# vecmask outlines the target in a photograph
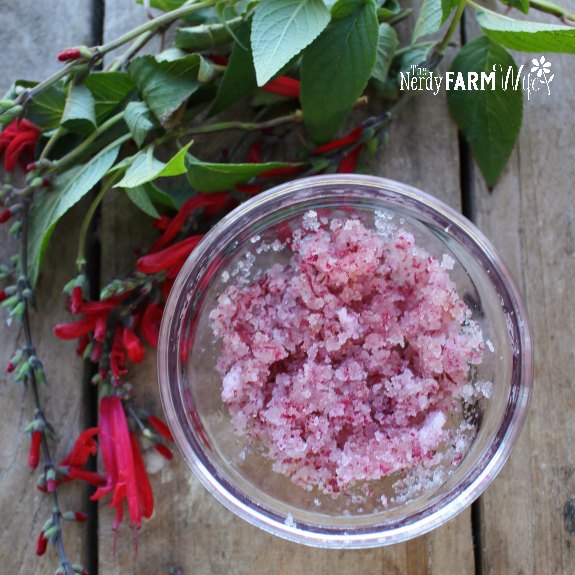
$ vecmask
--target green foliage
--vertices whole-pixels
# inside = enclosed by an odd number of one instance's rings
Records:
[[[84,165],[74,167],[57,176],[52,187],[41,191],[33,202],[30,215],[29,244],[28,256],[29,260],[29,275],[32,285],[36,282],[42,261],[50,239],[60,218],[94,188],[115,162],[119,152],[119,146],[105,148]]]
[[[376,13],[376,6],[373,0],[338,0],[332,10],[332,20],[323,33],[304,52],[301,70],[301,98],[304,122],[311,136],[316,143],[326,142],[336,133],[362,93],[370,77],[376,61],[379,29]]]
[[[66,94],[63,83],[56,83],[45,90],[35,95],[28,106],[26,115],[27,119],[42,129],[47,131],[55,129],[59,127],[66,102]],[[23,88],[32,88],[38,84],[36,82],[16,81],[16,87]]]
[[[115,111],[121,107],[121,104],[125,102],[130,94],[135,91],[135,86],[128,74],[124,72],[94,72],[84,78],[84,84],[91,92],[95,102],[96,123],[99,125]]]
[[[124,119],[129,128],[133,138],[137,145],[141,146],[147,135],[154,127],[153,117],[149,108],[144,102],[130,102],[126,107],[124,114]]]
[[[386,23],[382,23],[379,27],[379,33],[377,47],[377,55],[375,64],[372,73],[372,77],[382,83],[386,81],[388,75],[389,69],[398,46],[398,40],[397,35],[394,29]]]
[[[470,146],[476,161],[489,187],[495,185],[512,152],[519,134],[522,118],[522,91],[511,89],[504,90],[501,84],[500,74],[495,74],[495,90],[488,88],[481,90],[457,90],[453,89],[448,92],[448,103],[450,112]],[[501,66],[504,71],[511,66],[516,72],[516,67],[512,57],[506,50],[488,38],[479,37],[463,47],[455,59],[451,71],[455,73],[461,72],[466,79],[468,72],[489,73]]]
[[[330,14],[322,0],[260,0],[256,7],[252,26],[251,43],[258,86],[264,85],[286,64],[312,42],[325,29],[330,19]]]
[[[84,84],[70,84],[66,103],[61,121],[61,125],[67,130],[71,132],[82,134],[88,133],[96,127],[96,122],[95,101],[91,92]]]
[[[570,26],[523,21],[513,19],[483,8],[477,8],[476,13],[478,22],[486,36],[503,46],[509,49],[528,52],[552,52],[575,53],[575,28]]]
[[[215,163],[204,162],[189,154],[186,158],[186,165],[188,181],[195,190],[202,192],[213,192],[226,190],[230,189],[239,184],[245,183],[257,176],[269,170],[294,165],[282,162],[255,163],[249,164]]]
[[[150,197],[148,190],[145,185],[125,189],[127,196],[141,211],[154,218],[159,218],[160,216]]]
[[[200,58],[196,53],[182,58],[169,61],[164,60],[160,62],[153,56],[145,56],[134,59],[129,68],[130,74],[141,96],[164,127],[171,127],[176,113],[186,102],[191,95],[197,90],[200,85],[198,74],[200,66]]]

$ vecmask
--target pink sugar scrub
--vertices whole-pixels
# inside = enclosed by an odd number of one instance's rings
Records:
[[[432,462],[443,442],[454,440],[445,427],[450,412],[455,409],[468,382],[470,366],[481,364],[484,347],[483,337],[449,275],[454,263],[446,254],[441,262],[416,245],[413,235],[400,228],[388,233],[367,228],[358,219],[317,220],[311,211],[304,218],[304,228],[296,231],[288,242],[293,253],[287,264],[275,264],[250,283],[233,282],[220,296],[210,316],[211,329],[222,345],[216,368],[223,377],[221,400],[228,406],[235,432],[260,445],[276,471],[289,476],[294,483],[310,491],[314,486],[329,494]]]

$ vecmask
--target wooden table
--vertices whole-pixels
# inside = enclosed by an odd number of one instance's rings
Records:
[[[575,573],[575,442],[575,364],[573,339],[575,278],[575,205],[572,188],[575,142],[575,58],[550,54],[555,74],[551,96],[538,93],[525,103],[524,122],[519,144],[498,186],[489,193],[464,147],[459,146],[455,127],[448,117],[444,97],[423,94],[410,103],[390,130],[389,143],[372,162],[373,173],[421,187],[469,215],[498,248],[521,288],[530,311],[535,345],[535,389],[530,414],[520,440],[503,472],[474,507],[429,535],[392,547],[360,551],[315,550],[277,539],[241,521],[218,504],[192,476],[183,461],[165,462],[153,450],[145,455],[156,498],[156,514],[140,531],[138,557],[134,557],[131,531],[123,526],[117,556],[112,556],[112,512],[103,502],[89,530],[76,525],[65,529],[69,555],[91,567],[90,574],[167,574],[170,564],[181,567],[185,575],[296,573],[318,574],[451,575],[555,575]],[[58,66],[54,56],[60,48],[108,39],[144,19],[143,9],[127,0],[98,0],[82,2],[25,0],[2,5],[0,37],[2,90],[15,78],[39,79]],[[49,394],[44,391],[46,411],[59,430],[57,455],[67,453],[78,431],[94,418],[95,400],[71,345],[51,336],[51,326],[66,318],[61,287],[73,275],[79,211],[68,216],[55,236],[40,284],[39,311],[34,320],[40,356],[44,359],[51,383]],[[10,382],[3,380],[0,389],[0,507],[4,519],[0,539],[0,573],[52,573],[56,562],[52,550],[41,561],[34,556],[35,540],[49,511],[46,499],[34,488],[35,478],[26,468],[28,441],[22,430],[31,416],[31,398]],[[120,253],[115,246],[135,246],[149,238],[146,225],[126,225],[133,216],[128,204],[112,199],[103,209],[100,225],[102,282],[133,267],[134,258],[129,248]],[[140,402],[153,409],[158,407],[153,354],[149,353],[147,363],[134,374]],[[61,491],[65,509],[85,509],[87,493],[72,485]],[[2,325],[0,365],[5,365],[15,345],[16,333]],[[0,251],[11,254],[12,247],[3,234]],[[519,54],[516,61],[529,64],[529,55]]]

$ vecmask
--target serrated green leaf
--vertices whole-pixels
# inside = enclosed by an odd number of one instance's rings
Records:
[[[135,86],[128,74],[124,72],[92,72],[85,78],[84,83],[89,89],[94,97],[95,103],[96,120],[99,125],[112,114],[112,113],[128,96],[131,92],[135,91]]]
[[[512,57],[506,50],[485,36],[476,39],[464,46],[454,60],[450,70],[456,74],[461,73],[466,82],[469,72],[474,72],[480,76],[482,72],[486,74],[495,73],[494,90],[487,84],[483,90],[470,90],[452,89],[447,92],[449,109],[451,114],[470,146],[476,161],[489,187],[494,187],[514,147],[519,134],[522,118],[522,91],[509,88],[505,91],[501,84],[501,73],[505,74],[509,67],[513,67],[516,74],[516,67]]]
[[[252,26],[251,43],[258,86],[264,85],[288,62],[316,39],[329,23],[330,17],[329,11],[321,0],[261,0],[256,7]]]
[[[210,115],[215,115],[257,90],[257,84],[250,43],[250,37],[251,21],[247,20],[237,31],[237,35],[239,42],[234,43],[227,67],[221,82],[213,104],[210,110]]]
[[[122,188],[130,188],[140,186],[146,183],[161,177],[170,177],[180,175],[186,173],[185,157],[189,149],[193,142],[190,142],[176,153],[167,163],[162,162],[154,157],[154,146],[150,145],[145,149],[136,154],[122,179],[113,187]]]
[[[34,96],[27,106],[26,118],[44,131],[53,130],[59,128],[66,101],[66,93],[62,83],[57,83],[40,92]],[[37,83],[20,80],[16,82],[16,86],[27,88],[33,88]]]
[[[152,114],[147,105],[143,102],[130,102],[126,107],[124,114],[125,121],[129,128],[133,138],[137,145],[141,146],[147,135],[154,127],[154,124]]]
[[[178,110],[199,87],[198,74],[200,63],[200,58],[196,53],[177,60],[159,62],[152,56],[143,56],[132,61],[129,68],[129,72],[141,96],[164,127],[169,127],[173,116]]]
[[[188,181],[195,190],[202,192],[212,192],[231,189],[236,185],[244,183],[264,172],[273,169],[293,165],[281,162],[256,163],[244,164],[230,164],[212,163],[204,162],[189,154],[186,158],[186,164]]]
[[[386,79],[396,50],[398,46],[398,38],[394,29],[387,24],[383,23],[379,27],[376,62],[372,72],[372,77],[383,83]]]
[[[174,42],[177,47],[185,50],[197,52],[226,44],[233,41],[232,32],[237,29],[243,20],[240,16],[225,23],[207,24],[202,24],[197,26],[177,28]]]
[[[129,199],[142,211],[153,218],[159,219],[160,215],[151,200],[145,185],[141,186],[137,186],[132,188],[126,188],[126,193]]]
[[[81,84],[78,85],[70,84],[66,103],[61,121],[62,126],[71,132],[83,134],[91,132],[96,126],[95,102],[91,92],[85,85]]]
[[[527,52],[550,52],[575,53],[575,28],[571,26],[548,24],[516,20],[483,8],[476,8],[476,14],[477,20],[483,31],[492,40],[509,49]]]
[[[57,176],[54,181],[52,187],[44,189],[35,198],[32,204],[30,213],[28,258],[29,262],[29,274],[31,283],[35,284],[49,241],[58,222],[63,215],[78,202],[96,185],[112,166],[119,152],[119,145],[112,148],[108,147],[103,150],[84,165],[75,167]]]
[[[442,23],[442,4],[441,0],[423,0],[413,32],[412,41],[414,44],[420,38],[434,34],[438,31]]]
[[[311,136],[316,143],[322,143],[330,140],[340,127],[362,93],[371,75],[376,59],[379,27],[376,14],[376,6],[374,0],[338,0],[332,10],[332,20],[324,31],[304,52],[301,69],[301,99],[304,122]]]

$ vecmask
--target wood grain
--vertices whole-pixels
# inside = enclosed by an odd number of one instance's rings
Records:
[[[0,458],[0,507],[3,517],[3,527],[0,531],[0,573],[52,573],[58,565],[57,552],[51,548],[41,560],[35,556],[35,543],[43,523],[50,515],[50,499],[36,489],[37,473],[30,473],[27,464],[29,437],[23,429],[33,417],[33,401],[31,395],[4,376],[4,368],[15,348],[23,342],[17,328],[5,326],[3,312],[0,327]],[[62,459],[71,447],[83,423],[82,363],[76,358],[72,344],[59,341],[51,335],[53,325],[66,319],[62,287],[74,273],[78,212],[73,212],[66,217],[56,232],[48,255],[37,293],[38,311],[33,316],[33,328],[39,356],[44,361],[50,386],[40,390],[47,417],[54,424],[58,434],[53,450],[56,460]],[[12,81],[19,78],[41,79],[60,66],[55,57],[60,48],[91,41],[92,17],[87,5],[75,5],[63,0],[53,0],[47,5],[28,0],[3,5],[0,41],[3,51],[0,80],[0,90],[3,94]],[[65,544],[70,560],[83,563],[88,543],[83,526],[68,524],[65,531]],[[60,489],[63,510],[82,510],[86,500],[83,487],[71,484]],[[7,237],[6,224],[0,231],[0,258],[2,262],[17,250],[16,244]],[[67,25],[54,26],[54,22],[67,22]]]

